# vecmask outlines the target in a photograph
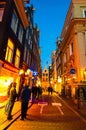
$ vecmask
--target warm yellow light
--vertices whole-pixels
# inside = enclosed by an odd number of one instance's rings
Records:
[[[52,84],[52,81],[49,82]]]
[[[28,75],[27,71],[26,73],[25,71],[25,75]]]
[[[72,94],[75,95],[75,88],[72,89]]]
[[[61,77],[59,75],[58,77],[58,83],[61,83],[62,81]]]
[[[70,79],[71,78],[66,79],[69,81]]]
[[[76,76],[73,76],[73,79],[76,79]]]
[[[9,61],[10,63],[12,61],[13,55],[14,45],[11,39],[8,39],[8,43],[6,53],[5,60]]]
[[[22,68],[19,73],[19,75],[20,75],[24,74],[24,70]]]
[[[27,73],[29,76],[30,73],[30,69],[27,69]]]
[[[25,71],[25,75],[29,75],[27,76],[32,77],[32,71],[30,69],[27,69],[26,73]]]
[[[20,52],[18,48],[16,51],[15,62],[15,66],[18,67],[19,67],[20,59]]]
[[[61,83],[62,81],[61,77],[60,79],[59,77],[58,82]]]
[[[86,68],[84,71],[84,75],[86,75]]]
[[[55,91],[57,86],[55,83]]]
[[[39,86],[41,83],[40,81],[37,82]]]
[[[10,85],[11,82],[13,82],[13,78],[9,77],[5,77],[4,76],[0,77],[0,85],[3,84],[7,85],[6,86]]]
[[[0,95],[6,95],[7,93],[7,89],[11,82],[13,82],[14,79],[12,77],[8,77],[0,76]]]

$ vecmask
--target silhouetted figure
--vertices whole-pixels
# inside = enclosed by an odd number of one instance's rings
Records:
[[[35,100],[37,96],[37,90],[38,92],[37,88],[38,90],[37,86],[33,86],[32,89],[32,102],[34,103]]]
[[[38,97],[39,99],[42,95],[42,90],[41,86],[38,86]]]
[[[51,94],[52,96],[53,89],[51,85],[48,87],[48,94],[50,95]]]
[[[24,87],[21,93],[21,120],[24,120],[26,117],[27,112],[28,108],[28,103],[30,99],[31,95],[31,91],[28,85],[27,80],[25,80],[24,85]]]

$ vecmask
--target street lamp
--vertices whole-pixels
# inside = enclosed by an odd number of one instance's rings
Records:
[[[24,74],[24,70],[22,69],[20,69],[19,75],[20,75]]]

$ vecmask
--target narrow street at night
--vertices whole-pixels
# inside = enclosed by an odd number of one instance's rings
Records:
[[[47,129],[52,130],[52,129],[55,130],[68,130],[66,129],[71,130],[82,130],[86,129],[86,120],[83,120],[83,119],[80,115],[76,114],[75,110],[70,107],[61,99],[55,94],[51,95],[48,95],[46,92],[44,95],[43,93],[42,99],[38,100],[34,103],[30,109],[28,109],[27,118],[23,121],[20,120],[20,117],[13,123],[8,128],[8,130],[21,130],[19,129],[24,130],[49,130]]]
[[[86,130],[86,0],[0,0],[0,130]]]

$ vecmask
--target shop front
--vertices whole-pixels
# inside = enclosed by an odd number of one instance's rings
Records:
[[[18,92],[19,80],[19,69],[18,69],[15,67],[14,67],[8,63],[0,63],[0,102],[2,102],[7,99],[7,92],[8,86],[9,86],[11,82],[16,82],[17,84],[17,90]]]

